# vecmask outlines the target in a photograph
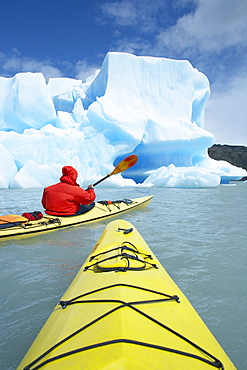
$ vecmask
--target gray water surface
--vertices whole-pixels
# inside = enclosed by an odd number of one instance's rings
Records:
[[[133,223],[170,275],[185,294],[236,366],[240,370],[247,369],[246,350],[247,314],[247,271],[246,262],[247,226],[247,184],[239,182],[231,185],[199,189],[168,189],[158,188],[104,189],[96,188],[97,200],[109,200],[138,197],[153,194],[154,198],[149,206],[139,211],[133,211],[120,216]],[[0,370],[11,370],[16,368],[62,295],[70,284],[87,256],[100,236],[109,220],[86,226],[76,226],[26,238],[0,241],[0,330],[1,334],[0,345]],[[0,189],[0,215],[9,214],[20,214],[24,212],[43,211],[40,202],[42,189]]]

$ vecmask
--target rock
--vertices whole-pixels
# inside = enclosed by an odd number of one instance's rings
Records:
[[[210,157],[216,160],[222,160],[226,161],[235,166],[240,167],[246,170],[247,170],[247,146],[227,145],[216,144],[214,145],[208,149],[208,153]],[[246,177],[241,180],[246,180],[247,178]]]

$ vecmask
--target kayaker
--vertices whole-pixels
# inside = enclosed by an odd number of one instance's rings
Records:
[[[78,176],[76,169],[70,166],[64,166],[62,169],[62,175],[59,183],[49,186],[44,189],[42,198],[41,202],[44,208],[46,213],[50,215],[65,216],[79,215],[86,212],[94,206],[94,200],[96,199],[96,195],[94,190],[93,185],[89,185],[87,190],[82,189],[76,181]]]

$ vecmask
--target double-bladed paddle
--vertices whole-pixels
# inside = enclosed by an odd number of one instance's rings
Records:
[[[137,163],[138,159],[137,155],[130,155],[121,161],[110,174],[106,175],[106,176],[95,183],[93,185],[94,187],[106,179],[115,174],[121,173],[122,172],[128,169],[133,166]]]

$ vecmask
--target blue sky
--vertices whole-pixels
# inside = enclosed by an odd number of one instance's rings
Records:
[[[215,135],[217,143],[225,144],[247,145],[247,0],[102,0],[2,0],[0,4],[0,76],[11,77],[19,72],[42,72],[47,78],[64,76],[85,79],[101,66],[105,55],[110,51],[128,52],[132,54],[190,60],[192,65],[208,77],[211,85],[211,96],[206,105],[205,127]]]

